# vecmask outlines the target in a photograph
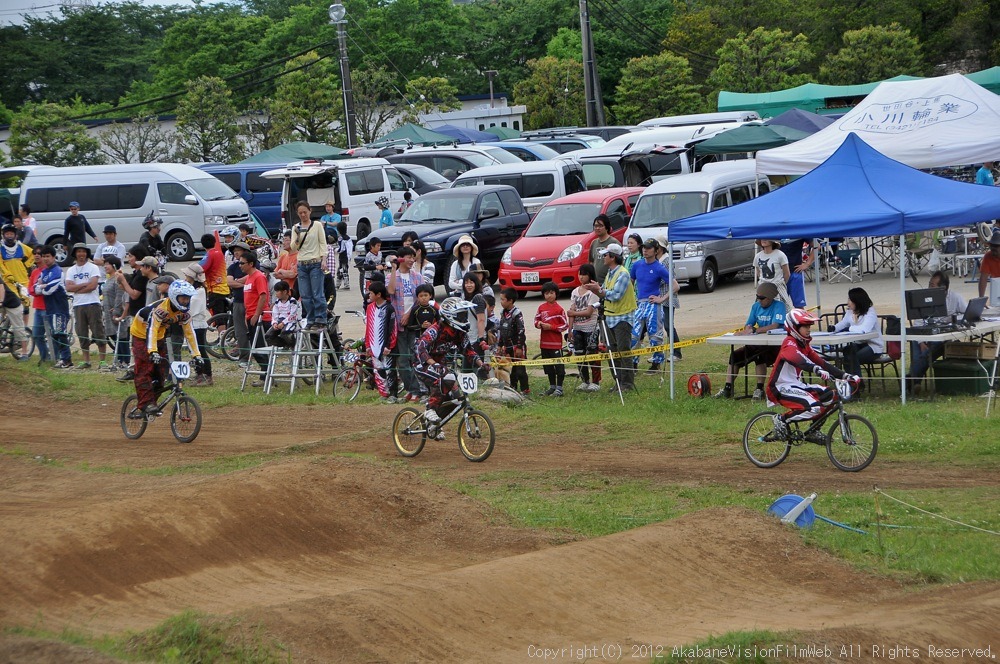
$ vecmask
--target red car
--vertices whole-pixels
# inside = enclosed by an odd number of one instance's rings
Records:
[[[541,285],[552,280],[564,291],[579,286],[578,271],[580,265],[589,261],[590,246],[596,237],[593,231],[593,220],[599,213],[607,214],[612,223],[612,235],[622,242],[633,208],[643,187],[623,187],[592,190],[573,194],[551,201],[540,208],[523,235],[506,251],[501,260],[498,278],[501,288],[513,287],[520,293],[541,290]]]

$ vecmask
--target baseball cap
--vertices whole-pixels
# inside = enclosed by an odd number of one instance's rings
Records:
[[[117,233],[117,228],[113,225],[106,225],[103,230],[104,233]]]
[[[170,284],[174,282],[175,278],[171,276],[167,275],[162,275],[152,280],[152,283],[157,285],[162,284]]]
[[[656,249],[658,245],[657,241],[653,237],[645,240],[642,244],[642,248],[647,249]]]
[[[774,283],[768,282],[761,282],[757,288],[756,293],[759,296],[773,299],[778,296],[778,288]]]
[[[603,257],[609,254],[619,256],[623,256],[623,250],[621,244],[612,244],[607,247],[598,251],[598,257]]]
[[[80,206],[79,202],[75,201],[71,201],[68,207],[72,208],[74,207],[79,208]]]
[[[156,258],[151,256],[146,256],[137,263],[143,266],[154,268],[158,267],[158,262]]]

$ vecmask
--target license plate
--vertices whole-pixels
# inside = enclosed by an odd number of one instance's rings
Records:
[[[521,272],[521,279],[522,283],[539,283],[539,272]]]

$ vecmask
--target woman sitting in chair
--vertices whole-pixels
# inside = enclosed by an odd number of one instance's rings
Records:
[[[872,362],[884,352],[884,343],[881,336],[881,327],[879,319],[870,296],[863,288],[858,287],[848,290],[847,310],[844,317],[835,325],[829,328],[829,332],[844,332],[863,334],[875,332],[879,335],[870,340],[852,343],[847,349],[845,356],[848,371],[855,375],[861,375],[861,366]]]

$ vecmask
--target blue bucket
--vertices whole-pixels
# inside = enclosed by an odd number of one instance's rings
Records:
[[[805,499],[795,494],[788,494],[774,501],[768,509],[768,513],[775,515],[779,518],[783,517]],[[795,521],[795,525],[801,528],[810,528],[814,524],[816,516],[811,504],[803,511]]]

